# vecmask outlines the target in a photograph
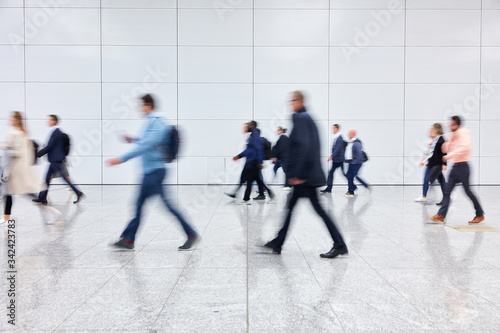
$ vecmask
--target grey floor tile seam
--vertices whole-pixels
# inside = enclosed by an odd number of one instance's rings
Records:
[[[109,282],[120,272],[127,266],[129,262],[133,260],[138,254],[173,222],[172,220],[166,224],[164,228],[159,231],[156,236],[151,239],[148,243],[146,243],[142,249],[136,252],[134,250],[134,255],[126,262],[107,280],[91,295],[83,302],[70,314],[59,324],[57,326],[52,332],[54,332],[77,312],[82,306],[86,304],[88,300],[92,298],[95,295]],[[105,242],[103,241],[98,243],[81,254],[70,261],[72,261],[79,257],[93,248]],[[63,269],[61,267],[56,270]]]
[[[169,293],[161,309],[158,313],[158,315],[155,320],[151,327],[148,330],[153,332],[156,325],[168,302],[171,297],[173,292],[178,284],[184,272],[188,266],[193,256],[194,252],[197,248],[197,246],[191,251],[191,253],[183,268]],[[212,214],[209,221],[201,233],[199,231],[199,233],[201,237],[201,241],[203,241],[203,235],[212,221],[214,217],[216,209]],[[221,204],[223,197],[221,197],[221,198],[217,206],[217,207]],[[155,236],[153,239],[156,238]],[[162,231],[164,230],[163,228]],[[159,234],[162,232],[158,233]]]
[[[297,245],[306,262],[309,269],[314,277],[315,280],[317,284],[324,294],[326,294],[325,290],[323,289],[314,272],[303,252],[301,247],[292,232],[292,237]],[[345,333],[346,331],[338,315],[332,305],[330,301],[328,301],[328,304],[335,315],[336,318],[340,326]],[[331,259],[334,260],[336,259]]]

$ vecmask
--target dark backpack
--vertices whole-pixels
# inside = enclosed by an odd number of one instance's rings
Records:
[[[70,138],[66,133],[62,133],[63,137],[64,151],[65,156],[68,156],[70,152],[71,146],[71,142]]]
[[[362,157],[363,163],[369,160],[368,156],[364,150],[362,150]],[[361,141],[358,139],[356,139],[355,142],[359,142],[361,145]]]
[[[37,155],[39,146],[37,142],[33,140],[32,141],[32,142],[34,150],[34,157],[33,164],[34,166],[37,162],[37,157],[38,159]]]
[[[180,136],[177,127],[173,126],[168,126],[164,132],[163,138],[160,144],[160,147],[162,151],[162,156],[163,154],[162,160],[167,163],[173,162],[178,156],[180,145]]]
[[[262,141],[263,141],[264,151],[264,159],[267,160],[271,159],[273,156],[272,150],[272,146],[270,142],[270,141],[263,137],[261,137]]]

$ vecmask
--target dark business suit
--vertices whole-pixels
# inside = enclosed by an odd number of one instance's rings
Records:
[[[285,174],[285,187],[290,187],[286,173],[287,173],[286,168],[285,162],[287,158],[289,139],[286,135],[282,134],[272,149],[272,156],[277,159],[274,166],[274,174],[276,175],[278,168],[282,167]]]
[[[343,175],[346,176],[344,169],[344,161],[345,147],[344,140],[340,134],[333,143],[331,156],[332,160],[332,166],[329,172],[327,182],[327,187],[324,191],[331,191],[333,186],[334,173],[337,168],[341,169]]]
[[[323,220],[334,242],[334,249],[347,250],[346,245],[342,237],[332,220],[319,204],[316,188],[325,184],[325,176],[321,167],[320,154],[320,142],[318,132],[315,124],[304,107],[293,115],[293,129],[289,138],[289,147],[287,165],[287,175],[288,179],[297,178],[305,181],[305,183],[293,186],[292,196],[287,205],[287,215],[284,224],[277,237],[271,241],[269,245],[276,251],[281,252],[281,248],[285,240],[289,228],[293,210],[299,198],[303,197],[309,198],[315,211]]]
[[[259,165],[263,164],[264,154],[264,150],[263,143],[258,130],[253,130],[248,139],[246,149],[237,156],[240,158],[246,157],[245,169],[241,176],[246,175],[247,186],[243,200],[248,202],[250,199],[250,195],[253,181],[256,181],[259,186],[266,190],[271,198],[273,197],[272,191],[267,188],[264,183],[260,175],[260,170]]]
[[[37,152],[37,157],[41,157],[47,154],[50,165],[46,177],[45,182],[46,186],[46,190],[40,192],[39,199],[46,200],[47,195],[50,182],[52,175],[59,172],[62,174],[62,164],[66,157],[64,152],[65,148],[64,136],[62,132],[58,127],[53,132],[46,147]],[[61,177],[66,181],[73,191],[79,196],[82,194],[65,176]]]
[[[348,147],[347,149],[352,149],[352,159],[347,161],[349,163],[349,167],[346,176],[348,180],[348,193],[353,194],[357,187],[354,183],[354,178],[361,182],[362,185],[368,189],[369,185],[362,179],[358,175],[360,169],[364,163],[363,156],[362,144],[360,140],[356,138],[352,143],[352,148]]]

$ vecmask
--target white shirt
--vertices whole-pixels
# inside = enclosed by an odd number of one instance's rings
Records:
[[[352,152],[353,142],[358,139],[355,137],[348,142],[345,152],[345,160],[352,160],[353,158],[353,154]]]

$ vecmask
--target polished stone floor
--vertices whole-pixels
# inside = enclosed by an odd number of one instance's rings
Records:
[[[322,204],[335,219],[349,246],[350,256],[332,260],[319,258],[319,254],[329,250],[332,244],[324,226],[307,201],[300,202],[293,220],[292,230],[280,256],[271,254],[260,246],[275,235],[283,218],[283,209],[288,193],[274,186],[278,197],[276,204],[255,203],[250,206],[237,205],[223,194],[230,187],[216,186],[167,186],[169,195],[190,219],[203,238],[194,251],[180,253],[176,248],[186,240],[177,222],[155,198],[146,206],[143,227],[139,234],[134,252],[116,252],[108,244],[116,240],[125,224],[132,217],[136,186],[82,186],[88,198],[79,205],[71,204],[71,193],[63,186],[55,186],[50,194],[51,205],[47,208],[33,205],[28,198],[15,197],[13,217],[16,221],[16,327],[7,324],[7,227],[2,227],[1,261],[3,266],[0,286],[2,303],[0,332],[258,332],[465,331],[500,332],[500,232],[461,232],[447,226],[428,223],[425,217],[438,211],[432,200],[426,206],[412,201],[421,192],[418,187],[374,187],[372,194],[361,189],[358,197],[343,198],[344,188],[337,187],[332,194],[320,197]],[[486,212],[485,225],[500,228],[500,187],[475,187]],[[458,187],[447,220],[447,225],[465,225],[474,215],[473,207]],[[54,225],[46,225],[59,213],[63,214]]]

